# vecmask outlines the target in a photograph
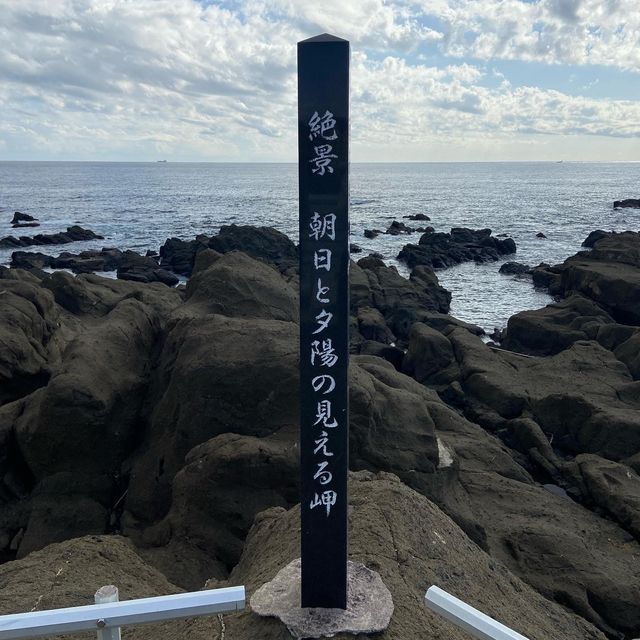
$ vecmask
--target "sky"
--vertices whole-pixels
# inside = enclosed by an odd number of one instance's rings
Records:
[[[293,162],[297,156],[296,101],[296,42],[325,31],[349,40],[351,45],[351,159],[356,162],[513,161],[540,160],[640,161],[640,0],[0,0],[0,160],[43,160]]]

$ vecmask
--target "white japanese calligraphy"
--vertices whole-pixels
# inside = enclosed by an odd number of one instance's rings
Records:
[[[327,170],[331,173],[333,173],[333,168],[331,165],[332,159],[338,159],[337,155],[332,153],[333,147],[329,144],[314,146],[314,151],[317,156],[309,161],[311,163],[315,163],[315,167],[312,168],[312,172],[321,176],[325,175]]]
[[[332,457],[334,454],[327,449],[328,438],[328,434],[326,431],[322,431],[320,437],[315,440],[316,447],[314,450],[314,455],[322,451],[322,454],[327,457]]]
[[[312,335],[318,334],[327,329],[333,317],[333,314],[323,309],[315,318],[315,319],[319,326],[316,330],[312,332]]]
[[[317,463],[318,468],[314,476],[314,480],[318,480],[321,485],[325,485],[330,483],[332,479],[332,473],[325,469],[329,464],[326,460],[321,462]]]
[[[331,111],[326,110],[324,115],[321,118],[316,110],[312,116],[308,123],[310,128],[309,141],[319,136],[325,140],[334,140],[338,138],[335,128],[336,122]],[[328,135],[332,131],[332,135]]]
[[[325,304],[330,302],[329,298],[321,297],[327,295],[330,290],[330,287],[321,285],[323,284],[320,278],[318,278],[316,296],[316,300],[322,304]]]
[[[338,426],[337,420],[332,415],[332,408],[331,401],[327,400],[322,400],[317,403],[316,419],[314,426],[321,424],[326,428],[334,428]]]
[[[322,506],[326,506],[326,512],[327,518],[330,514],[330,511],[332,506],[336,505],[337,496],[336,491],[328,490],[323,492],[320,496],[316,493],[313,500],[310,503],[310,509],[314,509],[315,507]]]
[[[311,343],[311,350],[310,359],[312,365],[316,364],[316,360],[319,360],[320,366],[324,366],[330,368],[336,364],[338,360],[338,356],[335,352],[335,349],[332,345],[332,338],[328,338],[321,341],[316,340]]]
[[[330,249],[319,249],[314,252],[314,266],[316,270],[323,269],[327,271],[331,271],[331,263],[332,253]]]
[[[324,387],[328,387],[326,390],[322,391],[323,395],[330,393],[335,389],[336,384],[335,379],[331,376],[326,374],[317,376],[312,379],[312,386],[315,392],[321,391]]]
[[[335,225],[336,217],[333,213],[322,216],[317,212],[314,212],[309,225],[311,232],[308,237],[318,240],[325,237],[335,241]]]

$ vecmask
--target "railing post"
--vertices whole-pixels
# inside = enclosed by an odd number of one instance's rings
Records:
[[[120,627],[115,627],[107,628],[105,619],[100,619],[96,621],[97,631],[97,640],[121,640],[121,631]],[[95,594],[94,598],[96,604],[110,603],[119,601],[119,595],[118,588],[113,585],[107,585],[100,588]]]

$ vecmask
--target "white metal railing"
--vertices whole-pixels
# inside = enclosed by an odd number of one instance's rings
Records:
[[[98,640],[120,640],[120,627],[177,619],[219,614],[242,610],[245,606],[245,590],[242,586],[123,601],[118,601],[118,592],[115,586],[102,587],[94,596],[97,604],[0,616],[0,640],[13,640],[93,630],[98,632]]]
[[[527,640],[529,639],[507,627],[436,586],[431,586],[425,594],[425,605],[451,622],[480,640]]]

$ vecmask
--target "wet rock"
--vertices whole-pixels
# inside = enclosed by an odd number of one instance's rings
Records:
[[[392,235],[410,234],[414,232],[414,229],[408,226],[401,222],[394,220],[385,232],[385,234]]]
[[[539,231],[536,235],[536,237],[542,239],[546,239],[547,237],[544,233],[540,232]]]
[[[530,273],[531,267],[527,265],[521,263],[515,262],[507,262],[502,264],[499,270],[499,273],[510,275],[521,275]]]
[[[560,280],[561,282],[561,269],[557,266],[552,266],[546,263],[542,263],[531,270],[532,279],[535,287],[547,289],[551,295],[559,295],[561,291]]]
[[[377,229],[373,229],[369,230],[370,229],[365,229],[364,233],[364,237],[369,239],[373,239],[375,238],[382,233],[384,233],[382,231]]]
[[[613,205],[614,209],[621,208],[640,208],[640,199],[626,199],[624,200],[614,201]]]
[[[413,215],[403,216],[403,218],[415,221],[431,221],[430,217],[425,214],[420,213]]]
[[[22,223],[27,223],[36,221],[37,219],[29,214],[22,213],[18,211],[16,211],[11,221],[11,225],[16,225]]]
[[[404,261],[411,268],[421,265],[437,268],[449,267],[467,261],[483,262],[497,260],[502,256],[516,251],[516,244],[511,238],[499,239],[491,235],[491,229],[474,230],[465,228],[453,228],[450,234],[444,233],[426,233],[421,236],[418,245],[407,244],[398,255],[398,259]]]
[[[159,251],[161,267],[181,275],[190,276],[192,272],[196,256],[200,251],[206,248],[208,239],[204,236],[199,236],[197,240],[187,241],[176,238],[168,238],[161,247]]]
[[[358,245],[354,243],[350,243],[349,247],[350,253],[354,254],[361,253],[363,252],[363,248]]]
[[[595,244],[597,242],[603,238],[605,238],[609,235],[606,231],[600,230],[596,230],[591,232],[590,232],[586,239],[582,242],[582,246],[592,248]]]
[[[16,223],[13,223],[12,226],[14,228],[32,228],[39,227],[41,223],[35,222],[20,222]]]
[[[103,237],[90,230],[75,225],[67,228],[66,232],[55,234],[42,234],[31,237],[23,236],[17,238],[13,236],[8,236],[0,239],[0,248],[17,248],[38,245],[52,245],[65,244],[78,241],[83,241],[103,239]]]

